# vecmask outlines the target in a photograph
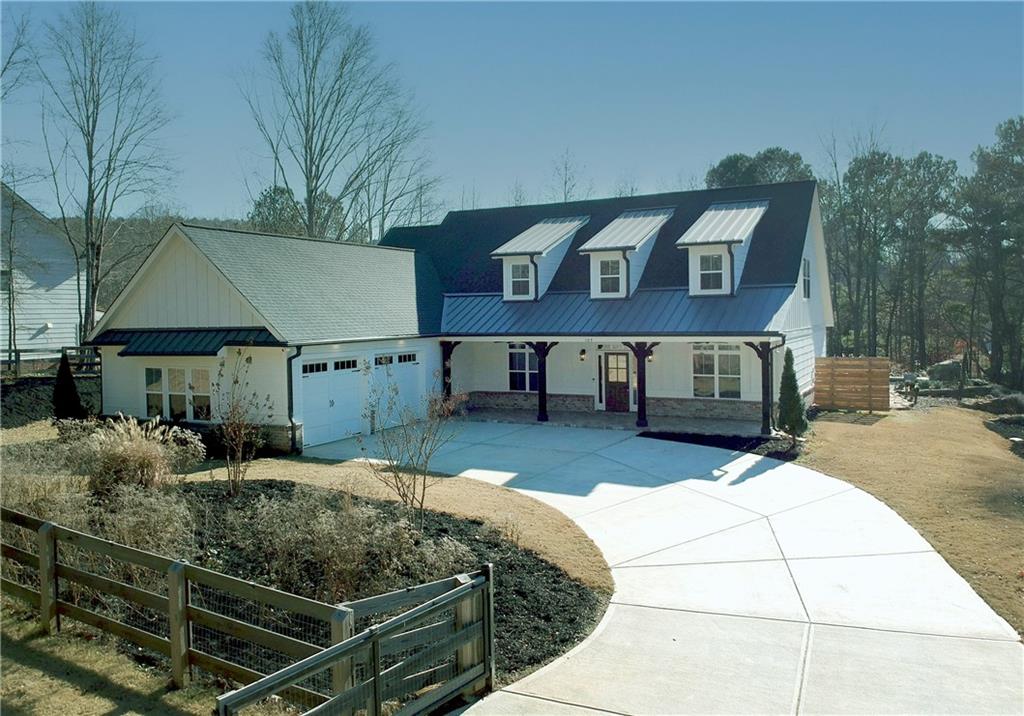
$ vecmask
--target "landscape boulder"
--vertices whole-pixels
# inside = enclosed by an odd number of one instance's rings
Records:
[[[944,383],[959,383],[962,372],[962,365],[960,361],[951,359],[934,364],[927,369],[928,376],[931,381],[938,381]]]
[[[1024,413],[1024,394],[1017,393],[1006,395],[981,398],[970,400],[965,400],[962,404],[966,407],[999,415],[1018,414]]]

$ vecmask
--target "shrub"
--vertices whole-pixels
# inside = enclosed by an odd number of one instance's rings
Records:
[[[141,423],[120,415],[117,420],[109,419],[102,430],[97,431],[83,441],[81,452],[84,472],[89,476],[89,488],[94,494],[107,495],[118,485],[133,485],[143,487],[153,487],[168,482],[174,475],[180,475],[198,465],[205,456],[205,448],[198,434],[181,428],[158,424],[158,420]]]
[[[61,356],[54,386],[53,400],[54,418],[59,419],[83,419],[87,416],[87,412],[82,405],[71,369],[68,357],[66,353]]]
[[[239,558],[243,568],[254,570],[245,578],[270,581],[277,588],[329,602],[343,601],[388,591],[412,583],[430,581],[469,569],[474,565],[474,557],[468,548],[452,538],[426,539],[404,519],[394,519],[374,507],[343,501],[339,504],[326,504],[322,492],[297,485],[291,495],[279,497],[262,496],[247,507],[230,511],[227,528],[231,534],[247,534],[251,537],[240,548]]]
[[[784,364],[781,380],[779,400],[779,421],[781,429],[792,437],[792,447],[796,447],[796,439],[805,432],[808,426],[805,414],[805,407],[803,399],[800,393],[795,373],[792,351],[787,348],[785,353]]]
[[[53,424],[58,433],[58,440],[62,443],[74,443],[89,437],[102,427],[102,424],[93,418],[79,419],[66,418],[64,419],[54,419]]]

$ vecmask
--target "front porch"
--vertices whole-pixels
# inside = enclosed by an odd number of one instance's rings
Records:
[[[441,341],[444,392],[466,394],[472,420],[521,423],[530,419],[571,426],[742,436],[771,434],[775,390],[779,377],[772,350],[784,344],[780,336],[759,336],[615,337],[575,337],[566,341],[527,336],[499,340],[478,337]]]
[[[724,419],[648,415],[648,425],[645,429],[636,427],[636,414],[596,411],[548,410],[548,423],[553,426],[594,428],[638,431],[688,433],[707,435],[754,437],[761,434],[761,422],[754,420]],[[466,419],[471,422],[525,424],[536,421],[536,410],[479,407],[468,409]]]

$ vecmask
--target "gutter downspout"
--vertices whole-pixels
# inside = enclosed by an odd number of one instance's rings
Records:
[[[730,273],[730,295],[735,297],[736,293],[735,268],[732,244],[726,244],[727,252],[729,257]]]
[[[302,354],[303,345],[298,345],[294,354],[288,357],[287,362],[287,391],[288,415],[291,431],[291,436],[290,441],[292,453],[300,452],[300,446],[297,445],[296,430],[296,424],[294,418],[293,372],[293,361]]]
[[[769,351],[769,373],[771,377],[771,381],[769,385],[769,396],[770,406],[774,406],[774,351],[778,348],[783,348],[786,344],[786,335],[782,333],[780,345],[771,347]],[[777,428],[775,415],[775,411],[771,409],[771,427]]]
[[[622,254],[623,261],[625,268],[625,275],[624,296],[627,298],[631,297],[630,280],[630,262],[628,256],[628,250],[623,249]]]
[[[538,265],[536,261],[536,254],[530,254],[528,258],[532,267],[532,271],[534,288],[534,296],[533,298],[534,302],[539,301],[539,272]]]

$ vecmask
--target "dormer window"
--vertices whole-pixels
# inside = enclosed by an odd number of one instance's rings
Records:
[[[724,265],[723,256],[720,252],[713,254],[705,254],[699,256],[699,282],[701,291],[721,291],[724,285]]]
[[[528,257],[507,257],[503,259],[504,287],[504,300],[514,301],[533,300],[535,283],[534,274],[534,265]]]
[[[511,296],[521,298],[529,297],[531,290],[531,265],[528,263],[515,263],[510,265],[511,277],[510,275]]]
[[[621,294],[621,259],[603,259],[599,261],[599,290],[601,294]]]

